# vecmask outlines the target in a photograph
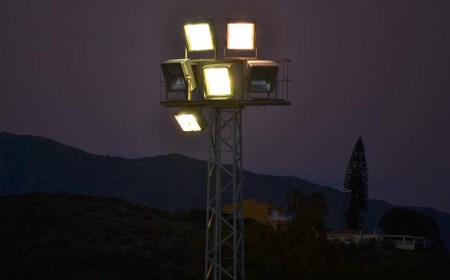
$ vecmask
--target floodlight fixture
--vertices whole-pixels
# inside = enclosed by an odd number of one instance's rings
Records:
[[[273,92],[276,86],[279,66],[277,62],[273,61],[265,60],[247,60],[248,72],[248,93],[269,93]]]
[[[166,90],[172,92],[192,92],[196,87],[196,83],[192,67],[188,59],[171,59],[173,60],[168,60],[161,63],[161,67],[166,85]]]
[[[188,51],[213,51],[216,49],[215,42],[215,32],[214,25],[212,20],[204,20],[200,21],[189,22],[184,24],[184,30],[186,42],[186,46]]]
[[[205,130],[208,124],[206,117],[203,114],[201,108],[183,108],[173,113],[179,125],[184,132],[194,132],[201,131]]]
[[[233,87],[232,83],[231,74],[232,64],[228,63],[224,64],[210,64],[202,66],[205,83],[205,99],[225,99],[232,98],[233,94]]]
[[[240,20],[232,19],[234,20],[229,19],[227,22],[226,35],[227,41],[226,46],[228,50],[240,50],[251,51],[256,49],[255,42],[255,29],[256,23],[255,25],[255,20],[251,19]]]

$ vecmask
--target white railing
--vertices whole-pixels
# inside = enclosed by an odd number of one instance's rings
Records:
[[[268,218],[269,221],[290,221],[290,217],[275,215],[269,215]]]

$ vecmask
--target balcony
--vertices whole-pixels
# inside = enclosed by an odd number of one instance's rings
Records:
[[[292,220],[290,219],[292,218],[280,215],[268,215],[268,221],[285,222]]]

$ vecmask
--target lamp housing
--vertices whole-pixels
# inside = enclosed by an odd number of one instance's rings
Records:
[[[247,63],[248,74],[247,89],[249,93],[269,93],[273,92],[276,87],[279,66],[277,62],[273,61],[265,60],[248,60]]]
[[[171,59],[173,60],[168,60],[161,63],[161,67],[166,85],[166,90],[169,92],[188,92],[193,91],[196,87],[196,83],[193,70],[189,59]]]

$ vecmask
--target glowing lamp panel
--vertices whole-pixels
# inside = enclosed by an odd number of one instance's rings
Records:
[[[255,23],[227,23],[227,48],[235,50],[254,50],[255,27]]]
[[[199,24],[186,24],[184,27],[186,37],[189,51],[201,51],[214,50],[213,40],[210,25],[206,23],[201,23]]]
[[[232,97],[231,81],[229,72],[229,68],[205,68],[204,73],[206,85],[206,97],[214,99],[215,98],[228,98]]]
[[[175,115],[175,117],[182,130],[186,132],[200,131],[202,130],[196,118],[193,114],[181,114],[179,115]]]

